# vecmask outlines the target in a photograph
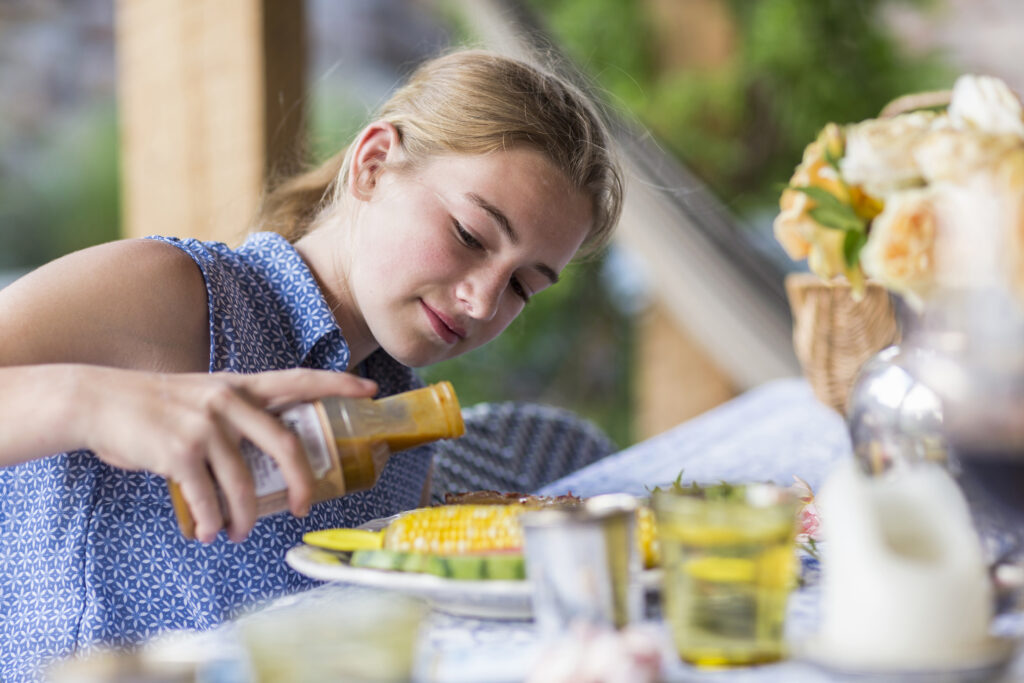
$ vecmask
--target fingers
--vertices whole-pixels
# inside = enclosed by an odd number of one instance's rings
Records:
[[[195,535],[198,540],[204,543],[211,543],[216,537],[224,522],[216,487],[209,473],[201,471],[196,468],[189,468],[177,475],[175,479],[188,506],[195,523]]]
[[[211,444],[209,459],[210,470],[219,486],[226,509],[228,522],[227,532],[230,540],[237,543],[246,540],[257,518],[253,478],[240,453],[236,440],[229,440],[222,432],[220,437]]]
[[[266,408],[332,395],[371,397],[378,391],[375,383],[350,374],[310,369],[297,369],[246,375],[231,373],[172,375],[110,370],[104,377],[111,400],[96,401],[92,432],[98,435],[88,445],[104,462],[126,469],[146,469],[166,476],[178,483],[194,519],[197,539],[211,543],[227,520],[230,540],[242,541],[254,526],[258,510],[253,478],[239,448],[245,439],[273,460],[288,490],[289,509],[300,517],[308,513],[315,488],[311,468],[298,437]]]
[[[310,465],[298,437],[281,423],[279,419],[262,409],[251,404],[236,394],[231,393],[222,397],[225,402],[216,408],[234,432],[249,440],[255,446],[274,460],[287,486],[290,511],[298,517],[308,514],[313,492],[314,480]],[[251,478],[245,485],[251,491],[252,483]],[[236,454],[236,459],[241,467],[245,467]],[[251,528],[251,523],[246,532]]]
[[[371,397],[377,394],[378,388],[376,382],[349,373],[297,368],[246,375],[226,373],[220,375],[236,386],[242,388],[261,404],[271,408],[291,403],[311,400],[331,395],[337,395],[355,397]]]

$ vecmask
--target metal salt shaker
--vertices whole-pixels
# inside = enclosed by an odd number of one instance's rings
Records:
[[[599,625],[622,628],[642,617],[643,595],[639,582],[640,560],[634,539],[637,503],[635,497],[625,494],[607,494],[591,498],[578,508],[547,508],[525,512],[522,517],[527,575],[532,587],[533,611],[541,636],[555,636],[567,630],[571,623],[580,620]]]

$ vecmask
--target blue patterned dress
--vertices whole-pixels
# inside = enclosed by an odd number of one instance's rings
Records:
[[[87,451],[60,454],[0,470],[0,680],[5,682],[37,680],[40,664],[99,643],[125,647],[170,628],[207,629],[257,602],[310,587],[314,583],[289,568],[282,558],[306,530],[357,524],[416,506],[430,465],[430,448],[420,448],[394,455],[373,490],[314,505],[308,518],[298,520],[286,512],[259,520],[248,540],[234,545],[222,534],[211,546],[184,540],[178,529],[163,477],[111,468]],[[293,247],[277,234],[260,232],[234,251],[222,244],[155,237],[188,253],[203,272],[208,292],[211,339],[210,370],[248,373],[295,367],[347,369],[349,348],[308,268]],[[412,371],[379,351],[364,362],[365,375],[377,380],[385,395],[421,386]]]

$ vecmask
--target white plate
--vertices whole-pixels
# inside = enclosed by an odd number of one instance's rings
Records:
[[[287,552],[285,560],[296,571],[315,579],[397,591],[425,599],[437,609],[462,616],[493,619],[531,619],[532,613],[529,582],[524,580],[456,580],[425,574],[353,567],[347,564],[335,554],[301,543]],[[644,570],[639,578],[646,591],[657,591],[660,586],[660,570]]]
[[[531,619],[530,591],[528,582],[512,580],[484,580],[477,581],[449,579],[427,574],[382,570],[349,566],[336,555],[307,545],[298,545],[287,552],[285,560],[295,570],[314,579],[392,590],[426,599],[437,609],[464,616],[503,619]]]

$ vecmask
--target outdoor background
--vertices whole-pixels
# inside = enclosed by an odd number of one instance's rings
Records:
[[[615,112],[695,173],[724,203],[763,256],[785,270],[794,268],[771,239],[770,227],[780,186],[788,179],[805,146],[826,122],[852,122],[876,114],[887,101],[907,91],[948,88],[957,74],[969,71],[997,74],[1024,92],[1024,61],[1017,58],[1024,29],[1024,3],[1011,0],[532,0],[527,3],[558,46],[589,78]],[[118,165],[112,0],[0,0],[0,287],[27,270],[62,254],[119,237]],[[569,407],[596,422],[622,447],[634,442],[633,405],[634,322],[649,300],[642,270],[614,249],[602,258],[574,266],[562,284],[534,300],[505,336],[479,351],[423,371],[426,380],[452,379],[465,406],[481,401],[528,400]],[[442,1],[307,0],[310,32],[310,154],[314,161],[342,147],[412,65],[451,44],[472,40],[454,5]]]

